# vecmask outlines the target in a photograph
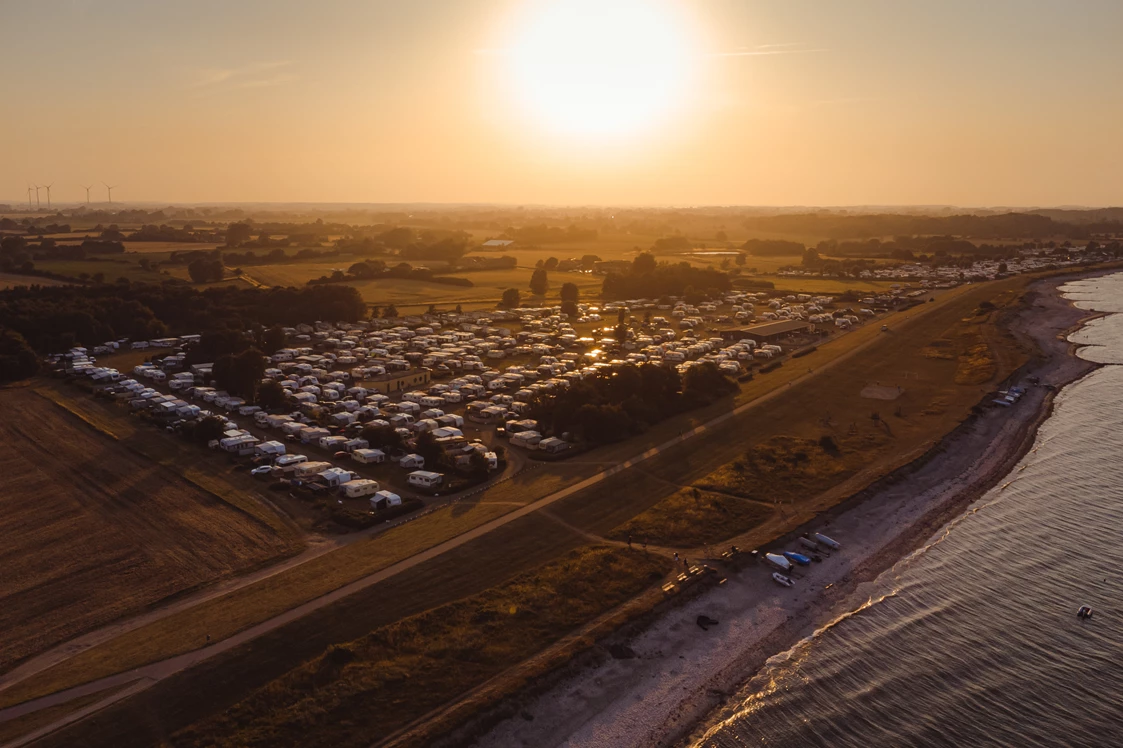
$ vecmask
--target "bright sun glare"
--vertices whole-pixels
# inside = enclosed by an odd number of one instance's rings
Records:
[[[690,42],[678,10],[669,0],[533,0],[526,5],[508,45],[510,72],[515,93],[527,113],[552,132],[583,138],[631,135],[658,125],[685,99],[691,65]]]

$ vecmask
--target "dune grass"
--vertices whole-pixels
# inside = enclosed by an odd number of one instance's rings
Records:
[[[325,654],[296,668],[223,713],[173,736],[174,745],[305,746],[363,746],[396,730],[548,646],[576,628],[619,605],[659,580],[669,567],[667,559],[621,548],[585,547],[484,592],[377,629],[365,637],[330,648]]]

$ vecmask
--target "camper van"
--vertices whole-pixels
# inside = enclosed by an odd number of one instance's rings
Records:
[[[400,506],[402,502],[400,495],[384,490],[380,490],[370,497],[371,506],[373,510],[380,510],[395,506]]]
[[[367,496],[371,496],[381,490],[377,481],[369,479],[357,479],[343,483],[340,490],[345,497],[350,498],[361,498]]]
[[[385,453],[378,449],[356,449],[351,454],[352,458],[357,462],[364,464],[376,464],[384,462],[386,458]]]
[[[417,470],[409,474],[407,481],[409,485],[419,488],[427,489],[431,489],[439,486],[443,479],[443,474],[422,470]]]

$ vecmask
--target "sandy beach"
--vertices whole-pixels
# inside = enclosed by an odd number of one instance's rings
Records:
[[[868,583],[903,559],[1009,473],[1033,444],[1037,428],[1050,412],[1055,391],[1094,370],[1095,365],[1075,357],[1065,335],[1091,316],[1060,297],[1057,287],[1075,276],[1033,283],[1034,300],[1011,322],[1014,333],[1041,351],[1017,376],[1029,392],[1014,408],[989,408],[951,433],[928,456],[854,496],[802,529],[824,532],[843,545],[821,563],[797,570],[794,588],[779,588],[762,566],[752,564],[728,575],[728,581],[667,612],[637,635],[609,640],[600,645],[625,644],[636,656],[625,660],[603,656],[598,664],[562,673],[547,690],[505,711],[515,715],[498,723],[474,744],[498,748],[563,746],[646,747],[690,743],[700,738],[699,726],[769,659],[836,620],[877,602],[869,598]],[[705,632],[695,624],[699,614],[721,622]],[[791,536],[768,550],[796,548]],[[1030,376],[1039,377],[1042,386],[1029,386]]]

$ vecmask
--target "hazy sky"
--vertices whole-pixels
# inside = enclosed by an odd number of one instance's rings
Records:
[[[0,201],[25,200],[28,183],[52,183],[55,202],[85,200],[81,185],[94,183],[93,198],[105,200],[103,181],[118,185],[115,200],[194,201],[446,202],[789,205],[908,204],[996,205],[1123,205],[1123,0],[577,0],[0,0]]]

